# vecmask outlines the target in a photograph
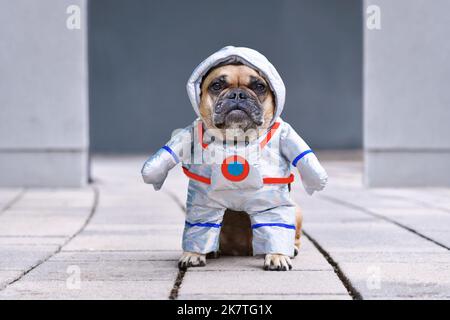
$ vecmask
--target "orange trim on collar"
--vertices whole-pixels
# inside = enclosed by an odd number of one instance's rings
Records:
[[[280,124],[280,122],[275,122],[269,131],[266,136],[260,143],[260,147],[261,149],[265,147],[265,146],[270,140],[275,133],[278,128],[279,128]]]

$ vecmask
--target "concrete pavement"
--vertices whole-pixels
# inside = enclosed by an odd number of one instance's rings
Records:
[[[303,192],[299,182],[294,182],[292,195],[303,209],[305,217],[304,227],[305,233],[300,254],[294,261],[294,270],[290,272],[272,272],[262,271],[262,257],[222,257],[218,259],[209,259],[206,267],[179,272],[176,262],[181,252],[181,238],[184,222],[183,204],[186,194],[187,180],[178,168],[173,169],[161,192],[154,192],[152,187],[142,183],[139,172],[145,157],[95,157],[93,163],[94,185],[83,189],[0,189],[0,299],[166,299],[170,298],[187,299],[307,299],[450,298],[450,189],[364,189],[361,184],[362,163],[358,153],[333,153],[325,152],[319,155],[330,175],[330,184],[326,191],[310,197]]]

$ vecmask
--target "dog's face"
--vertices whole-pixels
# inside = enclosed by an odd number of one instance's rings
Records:
[[[204,79],[201,86],[201,90],[200,113],[203,121],[208,129],[241,129],[246,132],[249,129],[263,129],[268,127],[274,115],[274,96],[266,80],[255,70],[245,65],[230,64],[217,67],[211,70]]]

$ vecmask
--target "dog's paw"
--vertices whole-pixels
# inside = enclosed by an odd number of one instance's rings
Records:
[[[264,268],[265,270],[278,271],[287,271],[292,269],[292,264],[291,260],[288,256],[280,254],[266,254],[264,264]]]
[[[206,255],[192,252],[183,252],[183,253],[178,262],[178,265],[179,269],[184,270],[190,267],[198,267],[205,266],[206,264]]]

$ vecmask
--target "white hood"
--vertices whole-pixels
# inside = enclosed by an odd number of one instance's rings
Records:
[[[187,82],[187,91],[189,98],[196,113],[200,118],[199,106],[200,102],[201,84],[204,75],[213,67],[224,62],[239,62],[249,66],[259,71],[267,80],[275,96],[275,101],[276,107],[274,117],[272,123],[279,117],[283,109],[285,100],[285,86],[279,74],[273,65],[268,60],[265,56],[253,49],[242,47],[227,46],[223,48],[211,55],[198,65]]]

